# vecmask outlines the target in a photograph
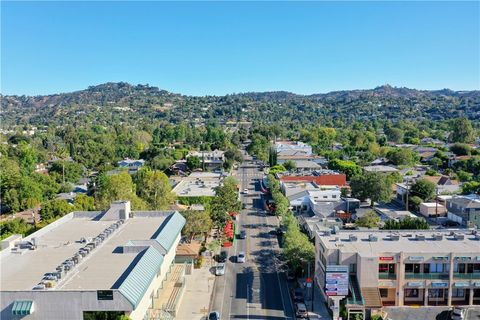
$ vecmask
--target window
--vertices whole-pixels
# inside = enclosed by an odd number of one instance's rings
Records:
[[[389,296],[388,289],[384,289],[380,288],[379,290],[381,298],[387,298]]]
[[[465,273],[466,267],[464,263],[456,263],[454,266],[454,272],[461,273]]]
[[[452,290],[452,297],[462,298],[465,297],[465,291],[464,289],[454,288]]]
[[[475,272],[472,270],[474,270],[473,266],[475,265],[472,264],[467,264],[467,273],[471,273]]]
[[[443,299],[444,297],[445,289],[430,289],[429,288],[428,293],[429,298],[439,298]]]
[[[113,300],[113,290],[98,290],[97,293],[97,300]]]
[[[395,272],[395,264],[379,264],[379,269],[378,267],[379,273],[387,273],[394,274]]]
[[[408,273],[420,273],[420,264],[412,264],[408,263],[410,264],[405,264],[405,272]]]
[[[430,263],[430,268],[429,266],[430,272],[431,273],[443,273],[445,268],[443,263]]]
[[[351,273],[355,273],[357,272],[356,268],[356,264],[349,264],[349,272]]]
[[[424,267],[423,272],[426,273],[430,273],[430,264],[424,264],[423,267]]]
[[[480,263],[475,263],[477,264],[472,264],[473,266],[473,271],[474,273],[479,272],[480,272]]]
[[[337,198],[337,195],[333,195],[332,198]]]
[[[419,296],[419,290],[417,289],[406,289],[405,292],[405,297],[412,298],[418,298]]]

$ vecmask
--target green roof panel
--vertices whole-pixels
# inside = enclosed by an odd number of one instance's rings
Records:
[[[12,315],[29,315],[34,312],[33,311],[33,301],[29,300],[19,300],[14,302],[12,309]]]
[[[168,220],[159,233],[155,238],[160,244],[164,248],[168,251],[171,249],[177,237],[180,233],[186,222],[185,218],[179,213],[175,212],[167,218]]]

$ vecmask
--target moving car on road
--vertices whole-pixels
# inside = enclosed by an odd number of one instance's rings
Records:
[[[303,303],[296,303],[295,306],[296,316],[297,318],[308,319],[308,312],[305,304]]]
[[[215,268],[215,275],[217,276],[221,276],[225,274],[225,263],[219,263]]]
[[[240,263],[245,263],[246,260],[245,253],[241,251],[241,252],[238,253],[237,258],[237,262]]]
[[[222,263],[226,262],[228,257],[228,255],[226,251],[221,251],[219,255],[217,255],[217,262]]]

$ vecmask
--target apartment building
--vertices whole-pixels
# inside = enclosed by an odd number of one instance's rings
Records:
[[[381,309],[385,306],[435,306],[480,305],[480,235],[473,231],[446,230],[438,231],[423,230],[419,231],[339,231],[332,235],[330,231],[319,231],[316,235],[316,253],[315,280],[335,314],[341,300],[345,305],[350,313],[366,313]],[[337,280],[332,280],[332,273]]]

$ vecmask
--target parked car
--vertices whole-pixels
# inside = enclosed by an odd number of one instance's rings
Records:
[[[295,303],[304,303],[304,297],[303,292],[301,288],[297,288],[292,290],[292,298]]]
[[[245,254],[244,252],[239,252],[237,256],[237,262],[240,263],[245,263],[246,259]]]
[[[296,317],[301,318],[308,318],[308,312],[305,304],[303,303],[296,303],[295,305]]]
[[[217,255],[217,262],[222,263],[226,262],[228,257],[228,255],[226,251],[221,251],[219,255]]]
[[[248,194],[249,192],[248,188],[245,188],[244,190],[244,194]]]
[[[208,316],[208,320],[221,320],[220,315],[221,314],[217,311],[214,311],[210,312]]]
[[[244,230],[242,230],[239,235],[239,239],[245,239],[246,237],[246,231]]]
[[[215,275],[220,276],[225,274],[225,264],[223,263],[219,263],[215,268]]]
[[[246,209],[246,203],[243,203],[242,205],[242,209]]]
[[[461,224],[455,221],[449,220],[448,220],[444,222],[443,221],[442,226],[447,227],[456,227],[460,225]]]
[[[462,320],[466,319],[466,315],[467,309],[465,308],[459,307],[455,307],[452,312],[451,317],[452,320]]]

